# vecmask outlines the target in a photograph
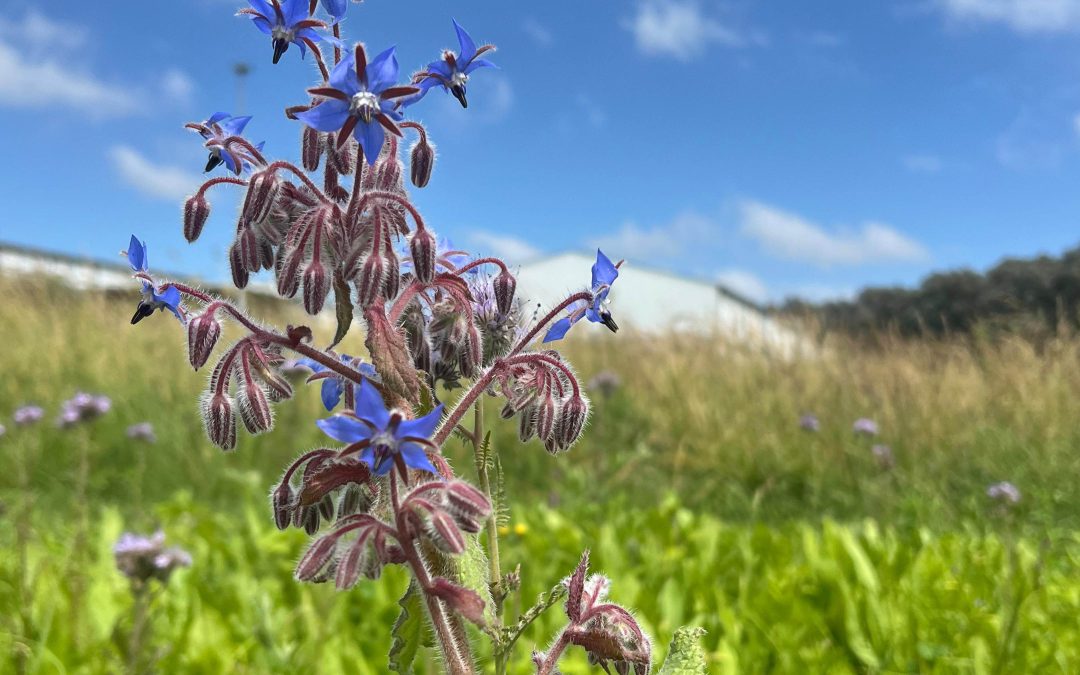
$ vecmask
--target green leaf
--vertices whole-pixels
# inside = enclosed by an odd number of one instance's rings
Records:
[[[475,591],[485,603],[484,616],[487,621],[494,622],[496,618],[494,612],[495,607],[490,587],[488,558],[478,536],[469,536],[465,551],[454,559],[457,567],[457,581],[464,587]]]
[[[421,645],[425,629],[424,623],[423,600],[416,581],[412,580],[402,598],[398,601],[401,611],[392,630],[392,646],[388,656],[388,668],[400,675],[413,675],[413,663]]]
[[[340,273],[335,273],[333,281],[336,306],[337,327],[334,338],[328,349],[332,349],[343,340],[352,325],[354,308],[351,299],[351,291],[347,283]]]
[[[699,642],[700,638],[705,634],[705,629],[694,627],[684,627],[676,630],[671,641],[667,658],[658,675],[708,675],[705,657],[705,652]]]

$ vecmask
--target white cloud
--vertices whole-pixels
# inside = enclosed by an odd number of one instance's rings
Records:
[[[928,253],[923,246],[885,224],[867,221],[855,232],[831,232],[795,214],[759,202],[747,201],[740,205],[742,234],[757,241],[766,251],[780,258],[806,261],[825,268],[834,265],[859,265],[874,262],[896,261],[901,262],[921,261],[928,258]]]
[[[56,22],[46,17],[34,9],[30,9],[20,20],[0,19],[0,37],[6,41],[19,43],[27,51],[38,53],[55,50],[71,51],[83,46],[87,42],[88,34],[84,28],[75,25]]]
[[[943,167],[943,163],[939,156],[927,154],[911,154],[901,158],[902,165],[909,171],[916,173],[939,173]]]
[[[1080,28],[1080,0],[937,0],[938,7],[950,18],[957,21],[981,23],[1002,23],[1021,33],[1052,32],[1069,30]]]
[[[491,255],[502,258],[510,263],[520,263],[540,255],[540,250],[527,242],[511,236],[501,235],[483,231],[473,231],[468,236],[471,242],[480,249],[480,254]]]
[[[127,184],[147,196],[168,201],[179,201],[194,192],[204,179],[198,174],[178,167],[155,164],[133,148],[121,145],[112,147],[108,154],[115,169]]]
[[[684,212],[668,223],[650,228],[644,228],[632,222],[625,223],[617,232],[594,238],[588,242],[589,246],[618,252],[619,257],[641,260],[671,260],[679,257],[690,248],[705,242],[715,241],[715,234],[718,227],[712,220],[692,212]]]
[[[185,102],[189,101],[194,91],[194,82],[182,71],[174,68],[166,71],[161,80],[160,86],[165,96],[175,101],[181,102]]]
[[[764,281],[754,274],[745,270],[730,268],[720,271],[716,276],[717,282],[734,293],[759,304],[765,303],[769,297],[769,291]]]
[[[554,37],[550,29],[532,17],[529,17],[523,22],[522,27],[525,32],[533,41],[537,45],[544,48],[549,47],[554,43]]]
[[[703,54],[708,46],[712,44],[728,47],[742,47],[763,42],[764,38],[758,34],[745,34],[727,26],[703,13],[699,4],[694,0],[643,0],[638,6],[636,15],[623,25],[633,33],[638,50],[648,55],[672,57],[686,62]]]

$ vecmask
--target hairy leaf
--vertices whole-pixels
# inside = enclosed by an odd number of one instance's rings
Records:
[[[333,286],[335,295],[337,327],[334,338],[328,349],[331,349],[341,342],[347,334],[353,321],[354,309],[351,298],[351,291],[347,282],[340,273],[335,273]]]
[[[425,628],[422,596],[414,579],[398,603],[402,610],[392,630],[392,644],[388,657],[388,668],[400,675],[413,675],[413,663],[422,644]]]
[[[676,630],[671,641],[667,658],[658,675],[708,675],[704,650],[700,644],[699,640],[705,633],[704,629],[693,627],[684,627]]]

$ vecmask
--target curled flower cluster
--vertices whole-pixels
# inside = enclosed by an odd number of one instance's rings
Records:
[[[159,530],[149,537],[131,533],[124,533],[113,547],[113,551],[117,568],[126,577],[136,583],[146,583],[153,578],[166,583],[175,570],[181,567],[189,567],[192,563],[192,558],[185,550],[175,547],[165,548],[165,534]]]

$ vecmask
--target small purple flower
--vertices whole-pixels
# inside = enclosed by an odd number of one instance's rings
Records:
[[[589,321],[603,324],[613,332],[617,331],[618,327],[607,307],[607,299],[611,286],[618,276],[621,263],[617,264],[612,263],[609,258],[598,249],[596,261],[592,267],[592,280],[590,289],[591,299],[587,304],[580,305],[571,311],[570,315],[554,323],[546,333],[543,342],[546,343],[562,339],[571,327],[583,318],[588,318]]]
[[[406,466],[438,475],[437,471],[428,458],[424,448],[436,448],[430,439],[438,427],[444,406],[440,405],[424,417],[408,420],[398,410],[388,411],[378,391],[370,382],[364,381],[356,391],[356,410],[318,421],[317,426],[330,437],[337,441],[356,445],[355,450],[361,451],[360,459],[370,465],[375,475],[387,475],[398,456]]]
[[[455,97],[463,107],[467,109],[466,86],[470,74],[480,68],[488,67],[497,68],[492,62],[477,57],[486,52],[494,50],[494,45],[484,45],[478,48],[467,31],[452,19],[459,43],[459,52],[455,54],[447,49],[441,59],[430,63],[425,70],[414,76],[414,81],[421,87],[421,95],[435,86],[440,86]],[[418,99],[408,101],[412,103]]]
[[[313,374],[309,380],[322,379],[321,397],[323,404],[327,411],[332,411],[340,402],[345,390],[346,380],[323,365],[312,359],[305,357],[294,361],[295,367],[310,370]],[[381,379],[372,364],[363,362],[360,358],[342,354],[339,357],[341,361],[359,371],[364,377],[377,383],[381,383]]]
[[[878,425],[874,420],[867,418],[858,418],[853,425],[853,432],[857,434],[868,436],[874,436],[878,435],[879,431]]]
[[[106,396],[93,395],[83,392],[77,392],[73,397],[63,403],[57,421],[58,426],[64,428],[72,426],[80,422],[92,420],[105,414],[111,409],[111,400]]]
[[[296,117],[312,128],[324,132],[338,131],[337,144],[343,144],[350,134],[360,143],[369,165],[373,165],[381,152],[387,130],[398,136],[402,135],[395,122],[403,119],[402,113],[397,110],[396,99],[419,92],[417,87],[397,85],[398,65],[394,46],[386,50],[369,63],[363,45],[357,44],[352,52],[336,65],[330,75],[329,86],[309,89],[309,93],[325,100],[307,111],[296,113]]]
[[[144,441],[151,444],[156,443],[157,438],[152,425],[150,422],[143,422],[131,426],[127,429],[126,434],[129,439]]]
[[[606,398],[610,398],[621,385],[621,379],[617,373],[605,370],[598,373],[589,381],[588,388],[599,392]]]
[[[328,27],[325,22],[309,17],[309,0],[248,0],[251,7],[239,10],[238,14],[251,16],[253,22],[260,31],[271,36],[273,51],[272,63],[277,64],[292,43],[297,45],[303,58],[308,47],[315,48],[315,43],[326,41],[336,43],[337,39],[318,33],[315,29]],[[336,0],[328,4],[336,6],[340,3]]]
[[[242,138],[242,133],[252,118],[248,116],[236,117],[224,112],[216,112],[203,123],[188,123],[185,127],[196,132],[205,139],[205,146],[210,153],[204,171],[209,172],[222,163],[232,173],[238,175],[244,170],[250,170],[253,165],[264,165],[261,151],[264,146],[263,141],[253,146]]]
[[[184,319],[181,313],[180,304],[182,298],[180,292],[175,286],[169,285],[157,290],[149,277],[147,249],[145,242],[140,242],[136,236],[132,235],[126,253],[129,264],[135,275],[142,283],[142,298],[131,320],[133,325],[152,314],[156,310],[168,309],[183,323]]]
[[[34,405],[25,405],[16,409],[13,414],[13,420],[16,425],[21,426],[25,426],[33,424],[41,420],[44,415],[44,411],[41,407]]]
[[[165,534],[160,530],[148,537],[127,532],[122,535],[113,548],[114,556],[118,570],[132,581],[145,582],[152,578],[165,582],[176,568],[191,566],[192,558],[187,552],[175,547],[165,549]]]
[[[987,489],[986,493],[989,498],[995,501],[1006,504],[1014,505],[1020,502],[1021,498],[1021,492],[1015,485],[1007,481],[1003,481],[990,485]]]
[[[895,467],[895,458],[890,446],[881,444],[876,444],[871,447],[871,452],[881,468],[887,470]]]
[[[811,432],[816,432],[820,431],[820,422],[817,416],[810,414],[805,414],[800,417],[799,425],[801,429]]]

